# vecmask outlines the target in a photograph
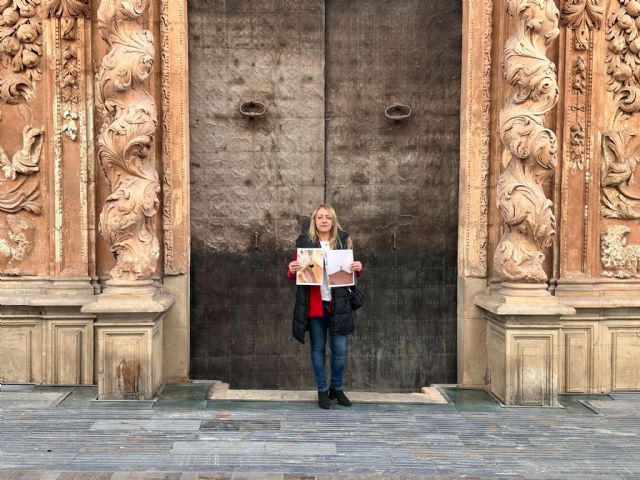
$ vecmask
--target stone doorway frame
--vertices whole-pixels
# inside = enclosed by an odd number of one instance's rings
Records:
[[[477,339],[486,337],[486,326],[480,311],[473,303],[473,298],[485,291],[487,284],[487,257],[491,97],[492,33],[493,0],[469,0],[463,2],[461,74],[458,272],[458,383],[484,387],[487,364],[485,342]],[[162,158],[163,177],[164,283],[166,290],[176,298],[176,303],[165,317],[163,355],[163,375],[166,382],[188,381],[190,360],[189,251],[190,226],[189,209],[190,202],[189,179],[189,113],[187,0],[161,0],[160,25],[162,34],[161,45],[162,127],[163,131]]]

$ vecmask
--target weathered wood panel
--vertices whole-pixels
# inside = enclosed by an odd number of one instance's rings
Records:
[[[456,276],[461,28],[461,4],[445,1],[357,1],[331,0],[327,4],[327,196],[353,237],[357,255],[364,260],[365,268],[362,284],[367,293],[368,305],[360,320],[359,333],[353,340],[350,360],[354,383],[370,388],[404,389],[436,382],[456,382]],[[388,108],[394,105],[407,105],[412,111],[408,118],[394,120]]]
[[[357,256],[364,261],[366,273],[362,281],[369,302],[358,316],[358,334],[352,338],[347,382],[350,388],[379,389],[411,389],[428,383],[455,381],[456,328],[455,303],[461,30],[461,6],[442,1],[363,2],[317,1],[226,2],[203,0],[189,3],[190,45],[192,232],[192,378],[220,378],[239,388],[308,388],[314,385],[307,349],[291,340],[290,327],[293,287],[284,275],[295,237],[304,229],[311,209],[325,199],[336,205],[343,227],[354,235]],[[409,104],[413,113],[405,122],[385,118],[385,108],[394,103]],[[267,108],[263,117],[242,117],[239,108],[243,101],[261,102]]]

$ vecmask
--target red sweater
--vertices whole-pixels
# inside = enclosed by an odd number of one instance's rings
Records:
[[[311,285],[309,288],[309,300],[308,307],[309,305],[308,316],[311,317],[321,317],[324,315],[322,301],[320,286],[315,285]],[[287,274],[288,278],[294,280],[296,279],[296,275],[288,270],[287,269]],[[358,272],[355,272],[357,278],[361,276],[362,271]],[[297,250],[294,254],[293,261],[297,260]]]

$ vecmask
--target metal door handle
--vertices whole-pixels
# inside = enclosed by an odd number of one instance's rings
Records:
[[[241,103],[239,108],[242,115],[252,118],[263,116],[266,112],[266,107],[263,103],[252,100]]]
[[[400,104],[393,104],[395,105],[388,106],[385,110],[385,116],[390,119],[398,121],[403,120],[410,117],[412,113],[412,109],[408,105]]]

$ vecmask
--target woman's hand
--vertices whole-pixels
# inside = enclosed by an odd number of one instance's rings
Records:
[[[302,264],[296,260],[290,262],[288,267],[290,272],[293,273],[295,273],[303,269],[303,264]]]
[[[350,264],[350,268],[354,271],[356,272],[360,272],[362,269],[362,263],[359,261],[355,261]]]

